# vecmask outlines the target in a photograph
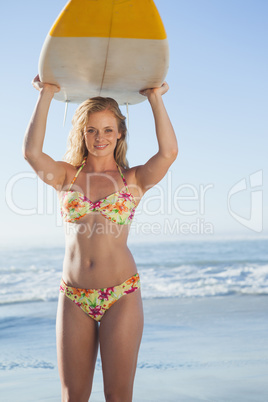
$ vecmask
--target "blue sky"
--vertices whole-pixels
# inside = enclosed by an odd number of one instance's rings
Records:
[[[176,239],[216,239],[222,237],[262,237],[268,235],[267,168],[268,137],[267,132],[267,103],[268,83],[267,26],[268,4],[266,0],[156,0],[155,2],[162,17],[168,36],[170,48],[170,66],[167,78],[171,90],[165,96],[165,103],[177,134],[179,145],[179,155],[168,175],[158,186],[147,193],[137,212],[137,219],[131,234],[131,239],[140,238],[156,241],[169,238]],[[1,243],[32,241],[37,244],[63,244],[63,229],[60,219],[56,197],[50,189],[37,180],[21,153],[23,137],[38,95],[31,85],[31,81],[37,72],[39,55],[45,38],[55,19],[65,4],[65,0],[43,0],[42,1],[6,2],[1,6],[1,20],[0,29],[2,38],[0,71],[1,83],[1,119],[0,123],[2,144],[1,160],[2,164],[1,187],[6,196],[1,198]],[[129,147],[128,158],[131,166],[143,163],[157,150],[153,119],[148,102],[130,107]],[[57,160],[62,159],[75,105],[70,106],[65,127],[63,127],[64,104],[53,100],[49,116],[44,151]],[[241,191],[235,191],[230,197],[230,192],[238,182]],[[34,211],[38,203],[39,211]]]

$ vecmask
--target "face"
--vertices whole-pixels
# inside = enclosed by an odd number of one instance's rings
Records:
[[[118,122],[114,114],[109,110],[104,110],[106,111],[97,112],[90,114],[88,120],[86,127],[84,129],[84,136],[89,155],[90,154],[98,157],[101,156],[106,156],[112,153],[113,155],[116,145],[117,141],[121,136],[118,130]]]

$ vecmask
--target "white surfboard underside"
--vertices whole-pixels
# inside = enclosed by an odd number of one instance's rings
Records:
[[[80,103],[87,99],[95,96],[112,97],[121,105],[140,103],[146,99],[138,93],[140,89],[157,87],[162,84],[167,74],[169,59],[168,40],[129,39],[125,38],[69,37],[53,37],[48,35],[43,46],[39,62],[39,73],[41,81],[56,84],[61,87],[61,91],[54,96],[57,101]]]

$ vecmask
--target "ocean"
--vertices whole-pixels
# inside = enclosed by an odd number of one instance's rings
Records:
[[[263,402],[267,400],[268,390],[267,376],[268,372],[268,298],[268,240],[211,240],[207,241],[186,241],[155,243],[129,244],[140,274],[145,320],[144,332],[138,359],[133,402],[183,402],[226,401]],[[1,248],[0,278],[0,401],[37,402],[41,401],[58,402],[62,399],[57,363],[55,326],[59,283],[61,276],[64,249],[60,247]],[[90,402],[104,402],[101,360],[98,353]]]
[[[143,299],[183,297],[182,298],[237,295],[268,295],[268,240],[225,240],[223,241],[191,241],[133,244],[128,245],[134,256],[141,279]],[[33,301],[56,301],[58,297],[58,289],[61,276],[64,253],[64,248],[33,247],[35,248],[2,248],[0,260],[0,304],[28,302]]]

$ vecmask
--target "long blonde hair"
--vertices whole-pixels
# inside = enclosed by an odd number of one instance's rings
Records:
[[[72,120],[72,124],[73,126],[68,137],[67,150],[63,158],[67,162],[68,162],[74,166],[78,166],[82,164],[83,159],[88,155],[88,151],[86,147],[83,131],[87,123],[89,115],[92,113],[109,110],[113,113],[117,120],[118,124],[118,130],[121,134],[121,137],[117,140],[117,144],[114,151],[114,157],[117,164],[121,167],[125,169],[129,168],[128,162],[126,158],[127,147],[126,134],[127,136],[126,119],[121,112],[118,103],[113,99],[108,97],[104,98],[105,97],[98,97],[90,98],[82,103],[76,110]]]

